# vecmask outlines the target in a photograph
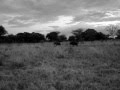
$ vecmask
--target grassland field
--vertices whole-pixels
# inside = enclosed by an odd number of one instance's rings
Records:
[[[52,42],[29,44],[26,43],[22,44],[0,44],[0,90],[120,90],[120,41],[95,41],[93,42],[87,42],[81,43],[80,42],[78,46],[70,46],[68,42],[64,42],[59,46],[54,46]]]

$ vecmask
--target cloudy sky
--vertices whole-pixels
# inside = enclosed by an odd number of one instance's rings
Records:
[[[120,24],[120,0],[0,0],[0,25],[3,25],[9,33],[11,33],[15,34],[19,32],[34,32],[47,33],[51,31],[58,30],[64,33],[67,33],[77,28],[93,28],[100,29],[100,28],[110,24]]]

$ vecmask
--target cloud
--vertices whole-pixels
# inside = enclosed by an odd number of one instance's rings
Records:
[[[120,18],[120,9],[112,11],[107,11],[106,14],[105,18],[104,16],[103,19],[109,19],[114,18],[112,19],[119,18]]]
[[[54,21],[49,21],[48,23],[44,23],[42,24],[43,23],[38,23],[30,27],[30,28],[34,29],[38,29],[51,30],[62,28],[71,26],[76,25],[80,22],[73,22],[74,18],[75,17],[69,16],[58,16],[58,19]]]
[[[26,28],[26,31],[30,31],[39,30],[37,29],[44,31],[42,32],[46,32],[43,30],[59,30],[64,28],[65,29],[71,27],[77,28],[79,24],[79,27],[83,25],[85,28],[88,24],[88,22],[93,22],[97,24],[97,26],[99,22],[104,22],[108,23],[113,21],[119,21],[120,19],[120,0],[1,0],[0,7],[0,15],[1,13],[0,20],[0,24],[1,24],[5,25],[8,29],[12,29],[10,30],[12,33],[12,30],[18,32],[16,31],[20,32],[20,29]],[[93,25],[92,23],[91,25]],[[29,30],[28,29],[29,27]]]
[[[91,25],[93,25],[95,27],[103,26],[107,26],[111,24],[115,25],[120,24],[120,21],[106,21],[102,22],[86,22],[86,24]]]

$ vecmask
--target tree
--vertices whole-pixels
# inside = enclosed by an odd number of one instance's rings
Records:
[[[9,43],[15,43],[16,41],[16,36],[12,34],[8,35],[6,37],[6,42]]]
[[[22,33],[19,33],[15,36],[17,36],[17,42],[22,42],[20,43],[26,42],[30,42],[31,38],[30,37],[30,33],[26,32]]]
[[[7,32],[3,26],[0,26],[0,36],[7,34]]]
[[[110,36],[112,36],[114,38],[117,34],[117,32],[119,28],[117,25],[110,25],[105,28],[109,35]]]
[[[17,41],[18,42],[24,43],[22,42],[31,43],[36,43],[42,41],[46,40],[45,39],[44,35],[41,35],[43,34],[32,32],[34,33],[23,32],[25,33],[19,33],[16,35]]]
[[[120,28],[117,32],[117,38],[120,39]]]
[[[74,36],[69,36],[68,40],[71,41],[76,41],[76,37]]]
[[[67,39],[68,38],[64,35],[59,35],[58,38],[58,40],[62,42],[62,41],[66,41]]]
[[[57,31],[55,32],[51,32],[46,35],[46,38],[50,41],[57,41],[58,39],[58,34],[61,33]]]
[[[96,35],[96,40],[106,40],[107,39],[107,35],[103,34],[102,32],[98,32]]]
[[[88,29],[84,32],[82,33],[84,34],[82,34],[85,41],[91,41],[98,40],[96,38],[97,34],[98,34],[96,30],[92,29]]]
[[[72,33],[76,38],[77,41],[82,41],[83,39],[82,35],[83,31],[83,29],[79,28],[81,29],[74,30]]]

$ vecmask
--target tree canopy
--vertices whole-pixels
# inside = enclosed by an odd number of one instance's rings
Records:
[[[82,35],[83,31],[83,29],[79,28],[81,29],[73,30],[72,33],[75,37],[77,41],[82,41],[83,39]]]
[[[46,38],[50,41],[54,41],[58,40],[58,34],[61,32],[55,31],[53,32],[51,32],[46,35]]]
[[[7,32],[3,26],[1,24],[0,29],[0,36],[7,34]]]
[[[117,35],[117,30],[118,32],[119,26],[117,25],[108,25],[110,26],[106,26],[106,28],[105,28],[108,33],[110,36],[114,36]]]

